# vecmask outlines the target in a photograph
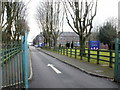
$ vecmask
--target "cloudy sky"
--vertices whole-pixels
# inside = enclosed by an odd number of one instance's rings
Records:
[[[106,21],[106,19],[113,17],[116,17],[117,19],[118,15],[118,3],[120,0],[98,0],[98,3],[97,14],[95,18],[93,23],[94,27],[98,26],[102,24]],[[40,30],[37,25],[36,21],[35,20],[36,9],[39,4],[40,1],[43,1],[41,0],[31,0],[30,4],[29,2],[28,11],[28,21],[30,29],[30,31],[28,39],[29,42],[32,41],[33,38],[38,34],[39,34]],[[64,30],[68,31],[72,31],[70,27],[66,24],[64,27]]]

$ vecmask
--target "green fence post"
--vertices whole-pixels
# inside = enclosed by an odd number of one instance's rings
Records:
[[[8,84],[10,88],[11,80],[11,72],[12,74],[11,69],[11,65],[10,52],[10,41],[7,46],[7,54],[8,60],[7,58],[8,62]]]
[[[8,67],[7,62],[8,64],[7,60],[3,63],[5,63],[5,77],[6,75],[5,79],[6,77],[6,83],[5,84],[7,87],[8,83]],[[4,58],[6,59],[7,50],[7,46],[5,46]]]
[[[64,49],[64,55],[66,55],[66,46]]]
[[[66,53],[68,57],[68,48],[66,48]]]
[[[18,83],[17,82],[17,61],[16,63],[17,59],[17,57],[14,53],[13,60],[14,72],[13,79],[14,77],[14,84]],[[16,43],[14,43],[16,42],[12,43],[12,48],[11,53],[13,50],[15,54],[16,50]],[[15,85],[14,87],[16,87]]]
[[[22,54],[21,47],[23,46],[19,45],[20,57],[20,82],[21,80],[20,88],[22,88],[22,80],[23,82],[22,75]]]
[[[90,50],[88,48],[88,62],[90,62]]]
[[[1,60],[3,61],[1,61],[2,67],[1,65],[2,73],[2,79],[0,80],[4,80],[4,81],[1,82],[3,87],[5,83],[5,71],[4,68],[5,70],[5,65],[3,64],[4,56],[4,52],[3,45],[5,44],[2,44],[2,56]]]
[[[97,64],[99,64],[99,48],[97,51]]]
[[[118,66],[119,54],[119,39],[117,37],[115,40],[115,60],[114,73],[114,81],[117,81],[118,79]]]
[[[70,58],[72,55],[72,49],[70,47]]]
[[[62,48],[60,48],[61,50],[61,55],[62,53]]]
[[[16,57],[17,70],[17,76],[18,88],[20,87],[19,82],[20,82],[19,77],[19,64],[18,59],[19,61],[18,54],[19,53],[17,53],[15,57]],[[16,41],[15,44],[16,47],[15,47],[18,52],[18,47],[17,42]]]
[[[76,58],[77,54],[76,50],[77,51],[75,47],[75,60]]]
[[[58,54],[60,54],[60,49],[59,47]]]
[[[59,53],[59,49],[61,48],[58,48],[58,55]]]
[[[4,81],[1,82],[2,84],[3,87],[6,83],[6,76],[5,71],[6,73],[5,69],[4,58],[5,49],[4,50],[3,48],[5,48],[4,46],[4,42],[2,45],[2,58],[1,60],[3,61],[1,61],[2,67],[1,65],[2,69],[2,79],[0,79]]]
[[[14,59],[12,59],[11,54],[11,53],[13,50],[12,51],[13,48],[12,43],[14,42],[10,42],[10,44],[8,45],[10,45],[9,49],[10,49],[9,53],[10,57],[11,69],[10,73],[11,71],[11,85],[15,84],[14,83],[14,68],[13,67],[14,63]],[[13,85],[12,87],[14,87]]]
[[[19,82],[18,79],[18,59],[17,55],[18,54],[14,55],[15,63],[15,82],[18,83]],[[16,43],[14,43],[15,47],[14,45],[14,52],[15,54],[15,50],[18,49],[16,47]],[[18,86],[19,88],[19,85]]]
[[[25,32],[25,36],[22,36],[22,60],[23,68],[22,66],[23,75],[22,73],[23,81],[24,88],[26,88],[26,90],[28,90],[28,46],[27,42],[28,32]]]
[[[25,64],[24,59],[24,43],[25,45],[24,40],[24,36],[21,36],[21,43],[22,55],[22,81],[23,83],[22,88],[24,88],[25,82],[24,76],[26,75],[24,75],[25,71],[24,66],[25,68],[24,62]]]
[[[26,90],[28,90],[28,41],[27,43],[28,32],[25,32],[25,37],[24,35],[25,39],[25,40],[24,44],[25,42],[24,47],[24,52],[25,56],[24,54],[25,67],[25,86]]]
[[[112,68],[112,50],[110,50],[110,58],[109,67]]]
[[[57,48],[56,52],[57,50],[57,54],[58,52],[59,48]]]
[[[63,55],[65,55],[65,48],[63,46]]]
[[[58,54],[60,54],[60,49],[59,47]]]

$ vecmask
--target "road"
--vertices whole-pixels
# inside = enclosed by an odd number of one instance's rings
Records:
[[[106,79],[93,76],[87,74],[77,69],[62,62],[54,58],[47,55],[42,52],[38,51],[35,47],[30,46],[31,54],[32,63],[33,73],[33,77],[31,81],[29,81],[29,88],[118,88],[119,86],[115,82],[111,82],[111,81]]]

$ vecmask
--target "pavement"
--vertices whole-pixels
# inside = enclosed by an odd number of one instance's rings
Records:
[[[109,68],[109,66],[103,66],[99,64],[98,66],[98,64],[94,64],[89,62],[87,62],[83,60],[79,60],[72,58],[69,57],[64,55],[59,54],[45,50],[44,50],[40,48],[36,48],[39,50],[44,53],[57,59],[58,60],[59,60],[76,68],[86,73],[91,75],[100,77],[105,78],[111,79],[113,82],[114,74],[114,69],[113,68]]]

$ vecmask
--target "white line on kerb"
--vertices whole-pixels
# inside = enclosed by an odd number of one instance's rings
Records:
[[[61,72],[51,64],[48,64],[47,66],[52,68],[57,74],[61,74],[63,72]]]

